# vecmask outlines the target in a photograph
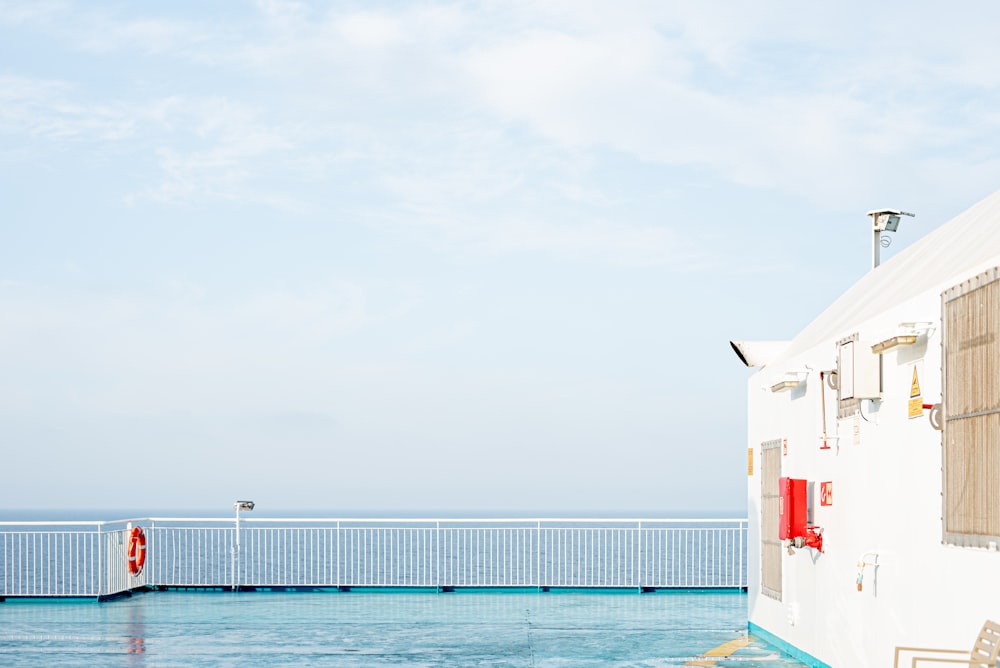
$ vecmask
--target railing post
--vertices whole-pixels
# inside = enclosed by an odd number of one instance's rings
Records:
[[[155,520],[150,519],[150,532],[148,549],[147,554],[147,558],[149,561],[149,568],[146,574],[146,582],[147,586],[155,587],[157,582],[156,573],[156,560],[154,554],[157,541],[156,542]]]
[[[642,521],[638,519],[637,526],[637,538],[638,542],[637,553],[637,564],[636,581],[639,593],[642,593],[642,578],[643,556],[643,544]]]
[[[239,508],[238,504],[233,504],[236,506],[235,511],[235,525],[234,542],[231,548],[232,590],[236,592],[238,585],[238,567],[240,547],[240,531]]]
[[[535,552],[536,562],[536,585],[540,590],[542,587],[541,558],[541,521],[539,520],[536,524],[536,548]]]
[[[98,523],[97,545],[96,547],[98,555],[98,580],[97,595],[99,599],[103,595],[104,565],[104,558],[103,523]]]

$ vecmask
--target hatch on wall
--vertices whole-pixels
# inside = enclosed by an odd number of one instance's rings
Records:
[[[857,412],[859,400],[881,398],[881,375],[880,356],[870,352],[869,347],[860,345],[857,333],[837,342],[837,375],[839,410],[840,418]]]

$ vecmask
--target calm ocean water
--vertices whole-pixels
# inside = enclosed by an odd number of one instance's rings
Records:
[[[488,510],[466,511],[444,510],[357,510],[271,509],[258,505],[253,512],[242,516],[260,518],[389,518],[408,519],[431,518],[467,519],[513,518],[557,518],[576,519],[580,518],[677,519],[700,519],[745,518],[747,510],[715,511],[682,510],[652,511],[647,510],[611,512],[596,510],[569,511],[563,510]],[[230,505],[217,508],[141,508],[137,509],[93,508],[0,508],[0,521],[111,521],[133,518],[166,517],[187,518],[228,518],[235,514]]]

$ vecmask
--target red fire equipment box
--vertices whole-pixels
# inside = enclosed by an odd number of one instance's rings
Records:
[[[779,480],[779,540],[785,540],[805,536],[807,525],[807,481],[803,479],[795,479],[782,476]]]

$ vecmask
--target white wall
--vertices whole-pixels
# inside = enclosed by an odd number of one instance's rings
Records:
[[[1000,553],[941,545],[941,432],[933,429],[926,417],[906,418],[913,371],[916,366],[924,404],[941,401],[941,361],[940,292],[978,272],[974,271],[897,306],[851,331],[829,332],[828,340],[795,358],[776,361],[749,378],[748,446],[754,448],[754,475],[747,481],[751,547],[759,544],[761,442],[776,438],[788,438],[788,455],[782,458],[782,475],[815,481],[815,523],[824,528],[824,555],[805,548],[790,556],[783,554],[783,602],[760,596],[760,549],[750,549],[750,621],[832,666],[890,666],[895,645],[970,648],[984,618],[1000,619]],[[883,401],[862,403],[863,418],[837,419],[836,392],[826,389],[827,432],[840,437],[827,452],[820,450],[821,408],[819,371],[836,368],[836,341],[858,331],[861,351],[896,333],[899,322],[932,320],[936,325],[928,340],[913,346],[893,349],[883,355]],[[806,387],[776,394],[768,389],[783,373],[811,366]],[[866,568],[863,592],[856,591],[857,560],[865,551],[878,553],[878,569]],[[819,506],[819,482],[833,481],[833,506]]]

